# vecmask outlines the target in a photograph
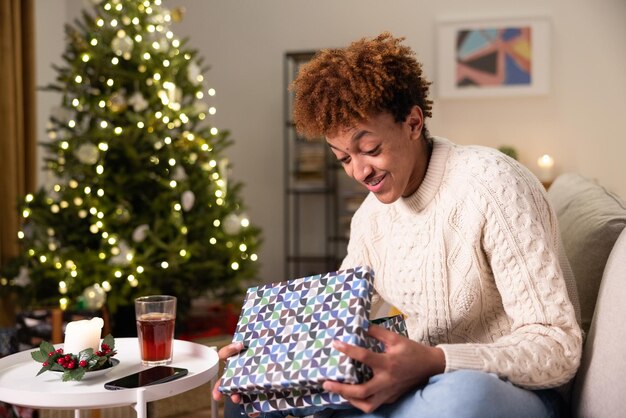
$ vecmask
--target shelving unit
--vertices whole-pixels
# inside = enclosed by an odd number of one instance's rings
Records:
[[[311,142],[297,135],[292,119],[293,93],[287,89],[302,66],[314,56],[315,51],[287,52],[284,58],[284,80],[285,102],[284,110],[285,164],[285,278],[294,278],[336,270],[346,253],[349,231],[349,219],[367,193],[363,190],[356,190],[354,181],[348,178],[327,145],[323,138]]]

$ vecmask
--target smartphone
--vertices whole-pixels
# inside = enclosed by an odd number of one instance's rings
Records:
[[[188,374],[188,370],[187,369],[168,366],[155,366],[108,382],[104,384],[104,388],[111,390],[117,390],[141,387],[163,383],[180,378]]]

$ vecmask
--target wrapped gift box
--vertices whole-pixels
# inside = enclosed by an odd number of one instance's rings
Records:
[[[336,394],[325,392],[322,388],[323,381],[332,380],[347,383],[360,383],[370,378],[370,370],[332,347],[332,341],[336,339],[344,342],[378,351],[384,350],[381,344],[367,335],[368,322],[374,274],[369,267],[358,267],[349,269],[250,288],[247,292],[234,336],[233,342],[241,342],[248,348],[228,360],[221,382],[220,391],[225,394],[240,393],[247,413],[262,412],[319,405],[346,403],[345,399]],[[381,325],[407,335],[402,317],[395,317]]]

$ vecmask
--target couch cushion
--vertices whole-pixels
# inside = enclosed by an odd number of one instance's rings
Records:
[[[624,416],[626,409],[626,379],[624,373],[626,369],[626,309],[626,240],[626,230],[624,230],[616,242],[608,260],[601,283],[591,328],[585,344],[581,365],[576,378],[573,392],[572,409],[574,417],[592,417],[615,418]]]
[[[617,238],[626,225],[626,204],[616,195],[609,192],[594,182],[578,174],[566,173],[557,178],[548,191],[549,198],[556,212],[565,252],[571,266],[576,282],[580,306],[583,330],[587,332],[590,326],[600,283],[606,261]]]

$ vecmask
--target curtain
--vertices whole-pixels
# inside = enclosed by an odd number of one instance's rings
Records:
[[[0,224],[0,266],[19,253],[17,234],[19,227],[19,216],[17,210],[18,199],[35,190],[36,184],[36,127],[34,25],[34,0],[0,0]],[[2,303],[4,309],[0,309],[0,324],[7,319],[7,300]]]

